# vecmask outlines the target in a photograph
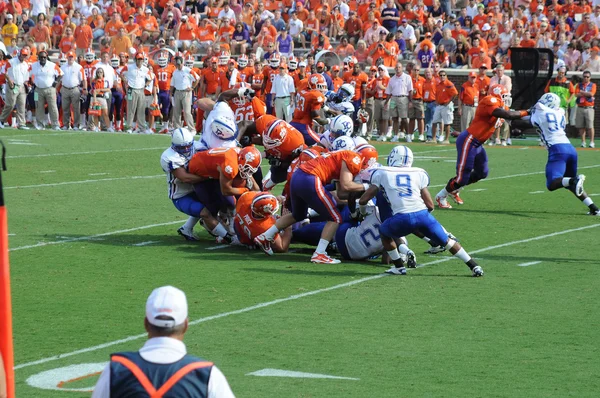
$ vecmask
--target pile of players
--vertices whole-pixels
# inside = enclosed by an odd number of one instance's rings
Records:
[[[430,243],[432,253],[447,250],[467,264],[473,276],[483,276],[483,270],[431,214],[436,204],[428,192],[429,177],[424,169],[413,167],[413,152],[406,146],[395,146],[387,159],[387,166],[380,165],[376,149],[354,133],[354,123],[348,115],[340,114],[331,119],[325,118],[321,104],[325,102],[322,76],[311,74],[307,87],[298,94],[309,106],[296,109],[292,124],[266,113],[266,107],[251,88],[243,87],[223,92],[216,101],[201,99],[195,104],[207,114],[200,139],[195,141],[193,132],[184,128],[175,130],[172,137],[172,146],[163,153],[161,163],[167,177],[169,196],[176,208],[191,217],[177,232],[189,240],[196,240],[193,229],[198,222],[219,241],[260,249],[269,255],[286,252],[291,242],[299,242],[316,246],[310,262],[335,265],[341,261],[327,254],[335,251],[348,260],[364,260],[382,255],[382,261],[393,264],[387,272],[396,275],[406,275],[406,267],[417,267],[415,254],[407,247],[406,236],[413,234]],[[546,93],[531,110],[505,111],[506,91],[499,85],[479,103],[473,124],[458,138],[457,174],[436,197],[438,207],[445,208],[445,196],[459,197],[459,189],[486,177],[487,159],[483,145],[500,119],[519,120],[537,127],[549,150],[547,173],[549,190],[566,187],[588,206],[593,216],[600,212],[583,190],[584,175],[577,175],[577,155],[564,133],[564,118],[557,95]],[[234,119],[235,108],[241,106],[251,110],[254,120],[239,128]],[[313,120],[327,119],[327,131],[315,138],[311,128]],[[271,193],[272,188],[279,183],[285,184],[280,197]],[[261,164],[263,157],[269,160],[269,171],[263,178]]]

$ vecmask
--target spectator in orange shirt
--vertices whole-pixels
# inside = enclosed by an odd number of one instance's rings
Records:
[[[111,53],[115,54],[128,53],[130,48],[132,47],[132,42],[126,34],[125,27],[121,27],[117,36],[113,37],[110,44],[110,49]]]
[[[598,28],[591,20],[590,14],[585,14],[583,17],[583,22],[577,27],[576,32],[576,37],[584,42],[590,42],[597,37],[599,32]]]
[[[531,38],[531,35],[529,31],[525,31],[524,35],[524,39],[520,41],[520,47],[525,48],[535,48],[536,46],[536,41]]]
[[[230,24],[230,22],[229,18],[223,18],[220,27],[219,27],[217,40],[221,42],[229,43],[235,30],[234,26]]]
[[[333,13],[331,17],[331,22],[329,28],[329,37],[336,38],[337,40],[340,36],[344,35],[344,27],[345,21],[344,16],[340,13],[340,9],[337,5],[333,7]]]
[[[126,32],[127,36],[133,41],[133,39],[141,34],[140,26],[135,22],[135,20],[134,15],[130,15],[127,17],[127,21],[124,25]]]
[[[61,38],[62,38],[63,29],[62,22],[63,22],[61,18],[57,16],[55,16],[54,18],[53,16],[51,31],[51,36],[52,48],[57,48]]]
[[[76,47],[76,41],[72,31],[70,27],[67,27],[66,30],[65,34],[62,39],[61,39],[58,47],[63,54],[65,54],[70,51],[75,51]]]
[[[142,42],[147,42],[149,38],[153,41],[156,41],[160,35],[160,32],[156,18],[152,14],[152,8],[146,8],[145,12],[145,16],[140,22],[142,33]],[[182,19],[183,22],[183,16]]]
[[[334,65],[331,70],[330,75],[332,81],[333,87],[333,91],[337,93],[338,90],[344,82],[342,78],[340,76],[340,68],[338,65]]]
[[[77,50],[77,55],[84,54],[87,49],[91,47],[93,37],[93,33],[91,28],[88,24],[86,19],[82,18],[80,25],[76,28],[74,33]]]
[[[218,68],[218,60],[215,56],[210,59],[210,67],[203,70],[201,84],[200,93],[200,97],[208,97],[214,100],[216,95],[217,90],[220,85],[220,72]]]
[[[449,144],[450,128],[453,122],[453,105],[452,101],[457,97],[458,92],[453,83],[447,79],[447,73],[444,69],[439,72],[440,81],[436,87],[436,106],[432,121],[432,139],[435,143],[436,135],[436,126],[440,124],[440,135],[438,140],[440,143]]]
[[[400,49],[398,44],[395,40],[395,36],[394,33],[388,33],[385,39],[384,45],[384,49],[386,53],[384,57],[384,65],[387,67],[394,67],[397,61],[400,54]]]
[[[351,44],[356,44],[361,39],[362,35],[362,22],[357,16],[356,12],[350,10],[349,18],[346,22],[344,28]]]
[[[98,8],[92,8],[92,15],[88,19],[88,25],[92,28],[93,34],[93,39],[95,40],[105,35],[104,29],[105,23],[104,19],[99,13]]]
[[[313,37],[311,41],[311,49],[313,53],[316,53],[322,50],[332,50],[333,48],[330,43],[330,41],[324,33],[320,33],[318,34],[314,32],[313,33]]]
[[[310,15],[309,11],[305,8],[301,2],[297,2],[296,5],[296,11],[298,19],[303,22],[306,27],[306,22]]]
[[[478,56],[472,58],[471,61],[471,68],[474,69],[478,69],[483,65],[484,65],[489,69],[491,69],[491,58],[487,55],[485,50],[482,47],[479,51],[479,52]]]
[[[107,22],[104,30],[105,30],[106,35],[110,38],[112,38],[116,36],[119,32],[120,28],[124,26],[122,21],[121,18],[120,14],[114,12],[109,21]]]
[[[44,24],[44,19],[38,18],[37,25],[29,30],[29,36],[34,38],[36,45],[40,43],[44,43],[49,46],[51,45],[51,37],[49,28]]]
[[[367,63],[373,65],[379,62],[384,62],[384,59],[387,54],[386,53],[384,44],[386,35],[386,33],[382,31],[379,36],[379,40],[371,44],[369,48],[369,55],[367,59]],[[373,72],[377,72],[376,68]]]
[[[335,50],[336,53],[340,59],[344,59],[348,56],[350,56],[354,55],[355,50],[353,46],[349,44],[347,36],[342,36],[340,43],[336,49]]]

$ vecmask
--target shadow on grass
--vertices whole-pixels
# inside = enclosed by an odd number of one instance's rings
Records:
[[[540,261],[543,267],[543,263],[567,263],[582,264],[580,263],[598,264],[598,260],[590,258],[586,259],[578,258],[549,257],[545,258],[533,256],[505,255],[482,254],[483,262],[488,260],[501,261],[507,263],[511,263],[507,265],[512,265],[512,263],[522,263],[529,262]]]
[[[379,274],[376,272],[362,272],[340,268],[338,267],[343,264],[332,265],[314,264],[315,268],[314,270],[304,269],[299,269],[291,267],[279,268],[262,268],[258,267],[252,268],[241,268],[241,270],[245,271],[265,273],[275,274],[298,275],[327,276],[340,277],[357,276],[361,277],[372,276]],[[327,269],[317,267],[331,267]],[[338,268],[332,268],[337,266]]]

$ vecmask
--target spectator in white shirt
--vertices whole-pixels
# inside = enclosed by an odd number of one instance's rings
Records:
[[[57,64],[48,61],[48,54],[45,50],[38,54],[38,61],[32,64],[31,69],[31,73],[35,87],[34,99],[36,104],[36,117],[37,123],[35,127],[38,129],[45,127],[45,106],[47,105],[51,123],[55,130],[60,130],[58,115],[56,88],[59,82],[63,73]]]
[[[402,24],[398,26],[398,30],[402,32],[402,36],[406,42],[408,46],[409,50],[413,50],[416,42],[417,40],[413,26],[409,24],[408,23],[407,19],[402,19],[401,23]]]
[[[275,107],[276,117],[289,122],[291,117],[290,107],[293,106],[293,99],[296,91],[295,88],[294,80],[287,72],[287,65],[283,62],[279,67],[279,75],[275,76],[272,85],[271,92],[270,92],[275,99]]]
[[[235,12],[231,9],[228,2],[223,3],[223,9],[219,12],[218,17],[218,19],[228,18],[231,22],[236,20],[236,16]]]
[[[295,44],[300,44],[300,35],[302,34],[303,30],[303,22],[297,18],[297,14],[294,10],[294,12],[292,12],[291,18],[289,21],[289,33],[293,40],[294,40]]]
[[[75,54],[72,50],[67,53],[67,63],[61,67],[63,75],[60,93],[61,93],[64,130],[69,129],[71,110],[72,106],[74,123],[72,124],[73,129],[78,129],[80,124],[80,99],[82,94],[79,87],[82,86],[83,94],[87,93],[87,82],[81,65],[75,61]]]
[[[382,27],[377,19],[375,19],[372,24],[365,32],[364,39],[368,48],[374,43],[378,42],[382,31],[386,35],[390,32],[386,28]]]
[[[31,10],[30,16],[34,18],[35,19],[38,15],[44,13],[47,17],[49,14],[50,4],[50,0],[31,0],[30,4]]]

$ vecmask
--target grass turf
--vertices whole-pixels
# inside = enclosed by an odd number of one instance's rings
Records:
[[[490,178],[464,190],[465,205],[448,211],[436,210],[434,214],[478,260],[486,272],[485,278],[473,279],[465,265],[444,253],[435,256],[417,255],[418,262],[425,265],[402,277],[380,276],[384,269],[375,261],[327,266],[309,264],[310,251],[297,245],[296,252],[270,258],[258,252],[219,246],[204,233],[202,243],[184,242],[175,232],[185,218],[169,202],[158,156],[169,144],[169,137],[111,134],[27,132],[4,130],[1,136],[8,148],[8,170],[3,176],[9,219],[17,389],[17,397],[86,397],[90,393],[40,389],[27,384],[30,377],[41,372],[73,365],[105,362],[111,352],[138,349],[143,343],[144,303],[151,289],[168,283],[187,292],[191,325],[186,337],[189,352],[213,360],[224,371],[237,397],[464,396],[596,396],[600,386],[597,367],[599,327],[596,309],[600,303],[596,283],[600,275],[596,250],[600,218],[585,216],[587,209],[565,190],[547,193],[543,174],[546,151],[525,140],[520,147],[486,148],[490,159]],[[415,166],[426,168],[431,178],[432,196],[454,175],[455,147],[410,143],[416,157]],[[600,193],[599,150],[579,151],[581,172],[587,174],[586,191]],[[257,377],[246,374],[268,368],[350,377],[360,380]],[[63,388],[90,388],[96,380],[92,377],[63,384]],[[419,254],[428,246],[412,236],[408,243]],[[392,145],[377,144],[383,162]],[[96,346],[130,337],[138,337],[100,349]],[[91,347],[95,349],[58,358],[53,356]]]

